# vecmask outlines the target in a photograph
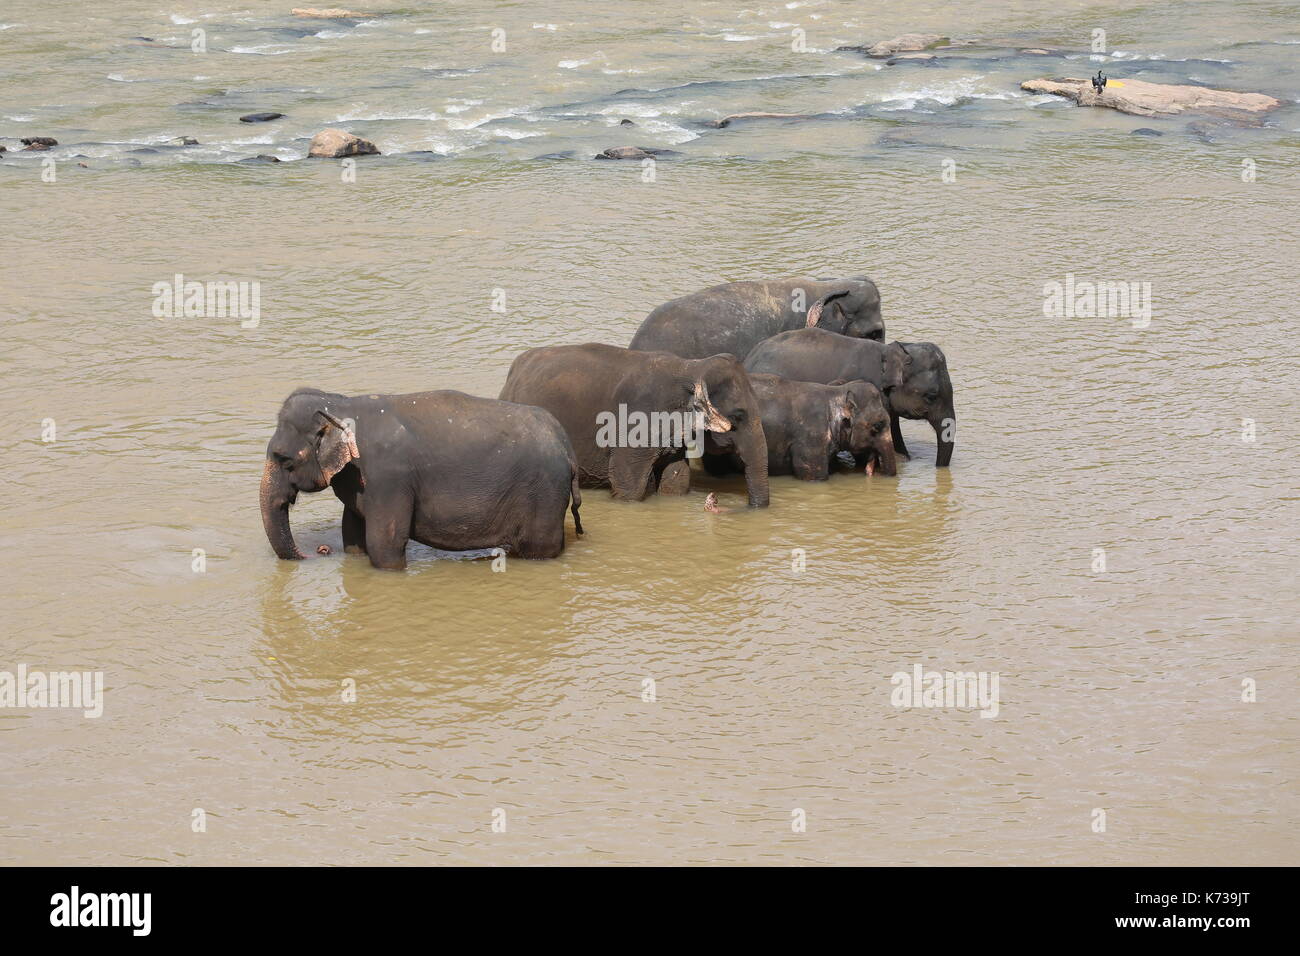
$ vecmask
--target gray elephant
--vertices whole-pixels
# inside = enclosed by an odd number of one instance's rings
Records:
[[[763,409],[763,436],[767,438],[767,475],[792,475],[803,481],[827,481],[837,455],[846,450],[867,474],[898,475],[898,466],[889,432],[889,406],[880,390],[870,382],[856,381],[824,385],[754,372],[748,378]],[[710,475],[725,475],[738,469],[732,455],[706,454],[700,462]]]
[[[669,353],[637,351],[595,343],[532,349],[515,358],[500,396],[503,400],[537,405],[550,411],[566,430],[576,452],[581,484],[592,487],[610,487],[616,498],[640,500],[657,491],[678,490],[690,441],[716,453],[736,453],[744,468],[750,506],[763,507],[769,504],[766,448],[759,405],[742,364],[730,354],[689,361]]]
[[[865,381],[837,382],[829,385],[786,379],[773,374],[750,373],[750,381],[761,406],[764,435],[768,445],[768,475],[790,475],[806,481],[827,480],[837,454],[847,451],[870,476],[878,470],[889,477],[897,473],[895,450],[892,445],[888,404],[879,388]],[[736,469],[733,456],[706,454],[701,463],[710,474],[721,475]]]
[[[908,455],[898,423],[899,417],[926,420],[936,432],[938,446],[936,464],[940,467],[948,466],[954,449],[956,421],[952,384],[943,352],[934,343],[888,343],[849,338],[811,327],[778,335],[758,345],[745,362],[748,371],[776,374],[787,378],[816,382],[862,379],[882,389],[889,403],[895,452]]]
[[[376,568],[404,569],[408,539],[446,551],[499,548],[525,558],[552,558],[565,547],[564,513],[570,504],[577,534],[582,534],[576,460],[569,440],[557,421],[543,409],[480,398],[449,390],[395,395],[345,396],[303,387],[292,393],[281,406],[276,431],[269,442],[259,495],[264,528],[275,554],[284,559],[302,559],[292,535],[288,513],[299,492],[318,492],[330,486],[343,504],[342,535],[346,551],[367,554]]]
[[[782,332],[805,327],[815,327],[846,336],[883,341],[885,334],[879,294],[875,284],[868,278],[818,279],[804,277],[769,281],[744,281],[722,284],[669,301],[654,309],[644,320],[629,345],[632,349],[671,352],[685,358],[700,358],[727,352],[744,360],[758,343]]]

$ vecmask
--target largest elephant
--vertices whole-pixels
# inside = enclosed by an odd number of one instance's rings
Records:
[[[582,534],[576,460],[567,436],[555,419],[542,409],[476,397],[449,390],[393,395],[346,396],[303,387],[284,400],[268,449],[259,493],[264,529],[275,553],[286,560],[303,558],[292,537],[288,513],[299,492],[319,492],[330,486],[343,504],[342,537],[347,551],[367,554],[374,567],[404,569],[408,539],[446,550],[504,549],[527,559],[558,556],[565,547],[565,510],[571,504],[576,532]]]
[[[632,349],[671,352],[685,358],[700,358],[721,353],[731,353],[743,361],[758,343],[782,332],[805,327],[815,327],[851,337],[883,341],[885,336],[879,293],[874,282],[863,276],[840,279],[817,279],[805,277],[766,281],[741,281],[718,285],[670,301],[655,308],[642,323],[629,345]]]
[[[672,468],[675,478],[684,476],[690,423],[702,424],[701,452],[734,453],[743,463],[750,506],[763,508],[769,504],[767,453],[760,406],[742,364],[731,354],[690,360],[665,352],[638,351],[596,343],[543,347],[526,351],[514,360],[500,396],[505,401],[537,405],[551,412],[566,430],[577,456],[582,485],[611,488],[615,497],[639,501],[658,490],[666,469]]]
[[[781,334],[762,343],[746,358],[746,369],[752,373],[770,373],[801,381],[825,383],[861,379],[879,387],[888,399],[895,451],[908,454],[898,424],[899,417],[927,420],[937,435],[937,467],[949,466],[954,447],[956,422],[953,389],[944,354],[934,343],[888,343],[851,339],[811,327]]]

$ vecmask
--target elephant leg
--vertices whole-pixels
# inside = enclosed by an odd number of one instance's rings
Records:
[[[906,448],[901,430],[899,416],[896,414],[891,413],[890,420],[890,424],[893,441],[894,449],[896,453],[910,459],[910,454]]]
[[[632,448],[616,448],[610,456],[609,480],[614,498],[642,501],[655,490],[655,464],[659,454],[658,449]]]
[[[365,534],[366,550],[374,568],[401,570],[406,568],[406,551],[413,515],[413,498],[408,494],[375,504],[375,496],[367,494],[367,515],[365,521]]]
[[[342,519],[342,535],[345,552],[352,554],[366,554],[366,523],[364,518],[352,509],[345,507]]]
[[[669,463],[659,474],[658,490],[660,494],[677,495],[689,494],[691,487],[691,481],[690,466],[687,460],[684,459]]]

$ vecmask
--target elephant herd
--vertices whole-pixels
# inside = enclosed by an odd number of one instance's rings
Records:
[[[896,474],[896,455],[906,455],[899,418],[927,420],[938,435],[937,466],[948,466],[954,446],[955,410],[944,353],[932,343],[886,343],[878,290],[868,278],[729,282],[667,302],[648,314],[627,348],[595,343],[533,348],[516,357],[497,401],[448,390],[392,395],[343,396],[309,388],[296,389],[283,403],[266,455],[259,496],[264,528],[277,556],[300,559],[287,514],[298,493],[332,489],[343,504],[342,537],[347,552],[367,554],[374,567],[402,569],[409,539],[444,550],[500,549],[525,558],[554,558],[565,549],[565,512],[570,510],[580,536],[581,487],[609,487],[616,498],[641,500],[654,493],[685,493],[691,486],[690,457],[698,457],[708,474],[744,473],[750,507],[769,505],[769,474],[789,474],[804,480],[826,480],[837,457],[847,454],[867,473]]]

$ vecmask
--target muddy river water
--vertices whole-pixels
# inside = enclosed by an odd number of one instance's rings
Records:
[[[128,0],[99,8],[7,0],[0,20],[0,204],[5,220],[0,398],[10,467],[0,518],[1,668],[102,672],[103,716],[68,709],[0,708],[0,858],[22,863],[985,863],[1297,863],[1297,363],[1295,346],[1300,73],[1293,4],[700,2],[412,3],[363,21],[301,21],[286,3]],[[913,455],[893,478],[844,471],[823,484],[773,478],[770,509],[745,511],[741,481],[704,481],[734,513],[708,514],[698,493],[631,504],[586,491],[583,536],[551,562],[463,560],[412,545],[409,570],[383,573],[342,551],[334,496],[302,496],[292,516],[307,562],[277,561],[258,519],[257,484],[279,401],[300,384],[350,393],[454,388],[495,397],[517,352],[542,343],[627,342],[643,316],[665,299],[732,278],[863,274],[878,282],[889,339],[937,342],[948,356],[960,424],[952,467],[937,471],[929,426],[904,424]],[[1126,116],[1020,91],[1021,79],[1108,74],[1267,92],[1285,101],[1258,126]],[[258,283],[258,318],[155,316],[153,286],[174,277]],[[997,674],[999,709],[894,706],[892,675],[915,668]],[[1045,289],[1070,277],[1149,288],[1151,316],[1045,315]],[[834,49],[916,30],[982,41],[958,55],[894,65]],[[385,153],[356,162],[302,161],[310,135],[329,125],[367,136]],[[675,149],[652,167],[590,158],[624,143]],[[810,114],[813,119],[706,125],[726,114],[754,110]],[[18,137],[56,136],[55,150],[24,154]],[[287,114],[268,124],[237,122],[258,109]]]

